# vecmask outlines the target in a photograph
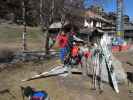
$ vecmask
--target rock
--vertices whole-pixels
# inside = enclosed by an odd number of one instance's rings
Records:
[[[124,83],[126,81],[127,77],[127,76],[122,66],[122,64],[119,60],[114,57],[113,58],[113,64],[116,75],[116,76],[118,83]]]
[[[122,69],[122,64],[119,60],[114,57],[113,58],[113,62],[112,62],[114,69],[114,71],[116,75],[116,79],[118,83],[124,83],[126,80],[126,74],[123,68]],[[107,82],[109,82],[108,73],[106,65],[105,64],[102,66],[102,70],[101,75],[102,81]]]
[[[116,73],[116,78],[118,83],[124,83],[126,81],[126,77],[127,77],[125,72],[123,68],[122,69],[122,64],[119,60],[114,57],[113,58],[113,64],[115,75]],[[101,77],[101,79],[103,82],[107,82],[108,84],[109,80],[109,79],[107,67],[104,61],[103,64],[101,66],[101,74],[100,76],[99,69],[98,67],[96,71],[97,76]],[[93,71],[94,65],[89,65],[93,62],[89,63],[91,62],[87,62],[90,64],[88,64],[88,68],[87,68],[89,72],[88,74],[90,75],[94,74],[92,73]],[[86,65],[85,62],[86,64],[85,60],[82,60],[84,66]]]

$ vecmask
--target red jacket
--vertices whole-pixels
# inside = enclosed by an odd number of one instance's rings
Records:
[[[74,57],[78,56],[78,54],[79,48],[77,46],[73,46],[71,53],[73,54],[71,54],[73,58]]]
[[[57,39],[58,39],[59,47],[62,48],[66,47],[68,44],[68,37],[65,35],[59,35]]]

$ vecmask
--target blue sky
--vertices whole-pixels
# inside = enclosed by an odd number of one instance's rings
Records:
[[[96,1],[102,2],[100,3],[105,5],[103,5],[105,10],[106,11],[116,11],[116,0],[100,0],[102,1],[99,0],[95,0]],[[132,20],[133,20],[133,0],[124,0],[124,14],[125,14],[129,15]],[[94,0],[90,0],[86,0],[87,2],[87,6],[92,4],[93,2],[94,4]],[[102,3],[103,2],[105,3]]]

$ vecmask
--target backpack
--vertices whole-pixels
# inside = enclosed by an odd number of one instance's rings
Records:
[[[22,88],[24,96],[28,97],[29,99],[30,100],[44,100],[48,99],[48,94],[44,91],[36,91],[32,88],[30,86],[24,87],[26,88],[22,87]]]
[[[46,100],[47,97],[48,99],[48,94],[44,91],[37,91],[35,92],[34,92],[30,99],[31,100]]]

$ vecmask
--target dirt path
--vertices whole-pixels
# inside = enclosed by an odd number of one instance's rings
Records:
[[[70,77],[66,77],[64,78],[60,76],[57,77],[43,78],[38,79],[26,82],[21,82],[22,79],[29,77],[37,73],[42,73],[40,72],[46,71],[51,68],[56,66],[58,62],[59,61],[55,59],[55,60],[46,61],[39,63],[30,63],[14,65],[7,69],[1,72],[0,73],[0,90],[8,89],[10,91],[6,91],[2,93],[0,93],[0,100],[22,100],[21,89],[20,91],[20,86],[31,86],[37,88],[35,89],[43,90],[47,91],[50,96],[52,100],[133,100],[133,95],[131,96],[128,95],[128,88],[126,84],[119,85],[120,93],[118,94],[116,94],[110,86],[106,84],[104,84],[104,92],[101,94],[99,94],[98,90],[95,91],[91,90],[91,86],[90,79],[85,78],[80,75],[74,75]],[[120,59],[126,59],[127,61],[127,58],[131,57],[131,54],[130,53],[126,53],[121,55],[120,54],[116,56]],[[126,71],[131,70],[133,70],[133,66],[129,66],[129,65],[125,63],[125,60],[123,62],[123,66]]]

